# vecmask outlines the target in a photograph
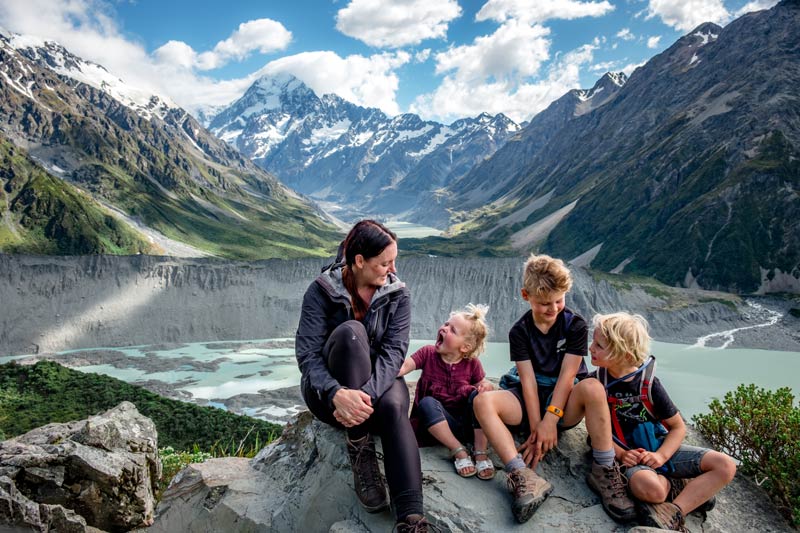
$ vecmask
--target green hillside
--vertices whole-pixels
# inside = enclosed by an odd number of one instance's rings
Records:
[[[155,250],[142,236],[111,215],[87,195],[66,182],[50,175],[28,157],[24,151],[15,147],[0,135],[0,252],[12,253],[76,255],[85,254],[126,254],[147,253]]]
[[[82,372],[70,369],[50,361],[43,361],[32,366],[10,363],[0,366],[0,438],[8,438],[19,435],[48,423],[81,420],[111,408],[123,401],[129,401],[136,405],[139,412],[153,420],[157,428],[159,448],[169,446],[179,450],[192,450],[195,444],[201,450],[237,448],[241,445],[244,450],[256,449],[280,435],[281,426],[217,409],[165,398],[141,388],[107,376]]]

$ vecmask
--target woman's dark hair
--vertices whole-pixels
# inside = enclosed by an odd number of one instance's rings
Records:
[[[396,234],[381,224],[373,220],[365,219],[355,224],[346,237],[342,245],[346,267],[343,272],[343,283],[350,294],[355,316],[359,320],[366,314],[367,306],[358,295],[355,279],[351,270],[357,255],[362,255],[366,260],[380,255],[387,246],[397,240]]]
[[[343,243],[345,263],[350,266],[354,265],[356,255],[362,255],[366,260],[380,255],[389,244],[397,240],[396,234],[381,224],[373,220],[362,220],[355,224],[348,234]]]

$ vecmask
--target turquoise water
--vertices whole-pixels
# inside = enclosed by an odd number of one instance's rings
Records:
[[[279,389],[299,384],[299,374],[294,356],[293,339],[262,339],[262,340],[192,343],[170,346],[141,346],[68,351],[52,355],[51,359],[75,365],[74,359],[84,354],[87,359],[95,357],[89,352],[103,351],[114,354],[118,364],[97,364],[76,367],[80,371],[106,374],[129,382],[156,380],[178,385],[176,389],[189,392],[193,397],[220,400],[240,394]],[[687,417],[705,411],[712,397],[721,397],[741,383],[753,383],[766,388],[790,387],[797,393],[800,389],[800,353],[744,349],[725,349],[701,348],[669,343],[653,342],[653,351],[658,363],[657,373],[675,403]],[[510,366],[507,343],[489,343],[481,359],[488,376],[500,377]],[[432,341],[428,340],[413,340],[408,353]],[[27,356],[0,357],[1,363]],[[417,375],[413,372],[408,379],[415,380]]]

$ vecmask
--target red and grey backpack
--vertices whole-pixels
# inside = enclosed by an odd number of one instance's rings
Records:
[[[640,383],[638,397],[633,397],[640,401],[652,419],[657,420],[654,410],[652,398],[652,384],[655,373],[656,365],[655,357],[651,355],[637,370],[620,378],[609,380],[607,369],[602,367],[597,369],[597,378],[604,386],[606,390],[611,418],[612,428],[612,435],[616,443],[626,449],[639,446],[631,446],[626,440],[621,428],[616,412],[618,407],[626,402],[622,399],[614,397],[608,394],[608,389],[615,384],[627,380],[640,373],[643,373]]]

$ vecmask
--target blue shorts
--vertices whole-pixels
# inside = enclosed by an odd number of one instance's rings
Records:
[[[702,474],[701,463],[702,459],[709,449],[690,445],[682,444],[670,459],[675,471],[663,475],[674,478],[693,478]],[[628,479],[632,478],[632,475],[641,470],[645,470],[656,471],[652,468],[644,465],[634,465],[636,466],[626,468],[625,472]]]

